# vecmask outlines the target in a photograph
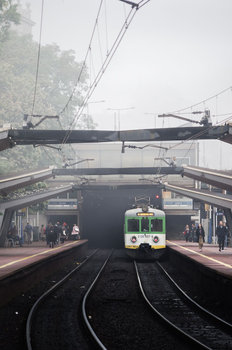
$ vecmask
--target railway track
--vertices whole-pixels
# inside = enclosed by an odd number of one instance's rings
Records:
[[[83,334],[82,323],[81,319],[78,315],[80,314],[79,309],[83,295],[87,285],[89,285],[108,257],[109,251],[105,250],[103,251],[97,250],[88,257],[51,288],[46,291],[34,304],[29,313],[26,325],[26,341],[28,350],[46,349],[71,348],[91,349],[91,346]]]
[[[213,349],[217,350],[232,349],[232,328],[230,324],[209,312],[187,296],[175,282],[171,278],[160,264],[148,263],[134,262],[137,276],[143,296],[153,312],[169,325],[170,329],[174,331],[191,346],[201,349]]]
[[[136,277],[133,261],[127,258],[123,251],[114,251],[112,255],[106,263],[87,291],[84,297],[82,307],[83,317],[94,344],[99,348],[104,350],[108,349],[113,350],[124,349],[137,350],[142,348],[147,349],[175,349],[186,350],[186,343],[181,340],[175,338],[175,335],[171,334],[167,326],[162,324],[159,319],[155,319],[153,315],[142,299],[138,284]]]
[[[203,310],[194,311],[190,305],[191,301],[183,301],[176,291],[177,286],[173,287],[161,268],[154,263],[137,263],[135,269],[133,261],[127,258],[122,250],[116,250],[112,253],[108,250],[100,250],[95,252],[40,297],[32,307],[27,322],[26,333],[28,350],[47,350],[69,348],[79,348],[85,350],[98,348],[106,350],[129,349],[175,349],[181,350],[192,349],[232,349],[231,337],[227,334],[231,331],[230,325],[217,318],[212,321],[213,316],[208,314]],[[155,318],[153,312],[146,306],[138,285],[138,281],[144,289],[144,293],[149,301],[151,307],[156,309]]]

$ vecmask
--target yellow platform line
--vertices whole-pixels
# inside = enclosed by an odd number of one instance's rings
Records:
[[[48,253],[55,252],[53,251],[58,250],[64,247],[65,247],[78,243],[76,242],[73,242],[69,243],[63,246],[61,246],[54,248],[50,248],[49,250],[43,251],[39,253],[29,256],[13,261],[4,265],[2,265],[1,264],[0,269],[2,269],[6,267],[10,266],[19,262],[21,262],[35,257],[41,255]]]
[[[204,257],[204,258],[217,263],[224,266],[229,268],[232,269],[232,265],[227,264],[213,258],[207,256],[195,251],[188,248],[187,248],[175,243],[168,240],[166,241],[171,244],[172,244],[181,248],[184,250],[189,251],[198,255]]]

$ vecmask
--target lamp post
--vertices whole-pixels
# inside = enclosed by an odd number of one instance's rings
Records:
[[[125,108],[107,108],[107,110],[114,111],[114,129],[116,132],[116,114],[118,118],[118,131],[120,131],[120,112],[123,111],[128,110],[135,109],[135,107],[129,107]]]

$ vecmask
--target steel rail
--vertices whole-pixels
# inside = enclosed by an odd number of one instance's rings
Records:
[[[33,348],[31,342],[31,333],[33,318],[38,307],[41,302],[47,297],[55,290],[63,284],[69,277],[86,264],[86,262],[90,260],[96,253],[99,250],[97,249],[81,263],[72,270],[67,274],[59,281],[40,296],[34,304],[31,309],[28,316],[26,324],[26,339],[27,349],[29,350],[33,350]]]
[[[134,264],[138,282],[139,284],[140,290],[146,302],[156,315],[157,315],[170,327],[174,330],[186,340],[191,343],[196,345],[201,349],[202,349],[213,350],[207,346],[196,339],[178,327],[170,321],[157,310],[151,303],[147,297],[143,288],[139,273],[138,267],[136,261],[134,261]]]
[[[86,325],[93,339],[98,346],[99,347],[103,350],[107,350],[107,349],[98,337],[90,324],[86,311],[86,305],[88,297],[89,296],[100,277],[112,254],[113,250],[112,250],[102,266],[97,275],[92,283],[84,296],[82,303],[82,315]]]
[[[168,279],[181,294],[185,298],[192,304],[210,318],[217,323],[222,326],[229,330],[229,332],[232,332],[232,324],[226,321],[221,318],[203,307],[191,298],[188,294],[184,292],[180,286],[175,282],[162,265],[158,262],[156,262],[157,264],[166,276]]]

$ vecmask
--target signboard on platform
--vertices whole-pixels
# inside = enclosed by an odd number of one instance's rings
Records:
[[[75,199],[64,199],[60,198],[60,199],[55,198],[57,199],[52,199],[48,201],[48,207],[47,205],[48,210],[56,210],[54,209],[63,210],[72,210],[77,209],[78,205],[78,201]]]
[[[25,212],[16,212],[16,216],[17,216],[20,217],[18,216],[24,217],[25,216]]]
[[[193,200],[188,198],[173,198],[171,199],[163,199],[163,209],[176,209],[174,210],[192,209],[193,207]]]

